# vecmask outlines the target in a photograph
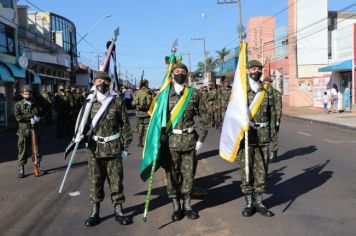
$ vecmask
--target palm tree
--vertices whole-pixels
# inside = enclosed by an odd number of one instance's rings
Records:
[[[227,50],[225,47],[223,48],[219,51],[216,51],[217,55],[218,53],[218,58],[217,60],[219,64],[223,63],[224,61],[224,57],[228,55],[230,52],[230,50]]]
[[[207,57],[206,64],[206,72],[214,72],[215,69],[217,64],[217,60],[215,60],[211,57],[209,57],[208,59]],[[197,65],[198,69],[197,67],[196,73],[197,72],[201,73],[204,72],[205,68],[204,62],[199,62]]]

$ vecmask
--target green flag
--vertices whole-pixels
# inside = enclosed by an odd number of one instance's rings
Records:
[[[169,58],[169,65],[166,72],[159,94],[152,104],[149,112],[151,115],[151,117],[146,136],[142,159],[140,169],[140,175],[143,181],[146,181],[151,176],[152,166],[153,162],[156,162],[159,156],[160,143],[161,139],[161,130],[166,127],[167,123],[167,116],[168,98],[170,91],[170,85],[172,81],[171,72],[173,67],[176,62],[176,58],[173,53]],[[155,164],[154,172],[161,166],[159,164]]]

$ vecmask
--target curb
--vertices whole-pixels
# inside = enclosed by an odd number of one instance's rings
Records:
[[[300,117],[296,116],[283,114],[284,117],[287,117],[293,119],[307,121],[315,122],[323,125],[327,125],[329,126],[336,127],[349,130],[356,131],[356,127],[344,125],[330,122],[323,121],[311,119],[309,118]]]

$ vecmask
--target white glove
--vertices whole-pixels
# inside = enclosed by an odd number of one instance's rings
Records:
[[[32,124],[33,126],[36,122],[34,117],[30,119],[31,126]]]
[[[202,147],[203,143],[199,141],[197,141],[195,150],[197,151]]]
[[[35,121],[35,122],[39,122],[41,118],[35,115],[33,116],[35,117],[33,117]]]
[[[81,141],[83,139],[84,135],[80,135],[82,136],[76,137],[74,138],[74,142],[77,143]]]
[[[124,150],[124,151],[121,152],[121,156],[122,160],[125,160],[127,158],[128,154],[128,152]]]

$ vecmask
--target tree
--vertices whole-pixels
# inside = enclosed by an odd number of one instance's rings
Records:
[[[228,55],[230,52],[230,50],[227,50],[225,47],[223,48],[219,51],[216,51],[217,55],[218,53],[218,58],[217,60],[219,64],[223,63],[224,61],[224,57]]]
[[[214,60],[214,58],[210,57],[208,59],[207,57],[206,64],[206,72],[214,72],[215,69],[217,64],[217,60]],[[205,70],[205,66],[204,62],[199,62],[197,65],[198,68],[197,68],[196,72],[201,73],[203,73]]]

